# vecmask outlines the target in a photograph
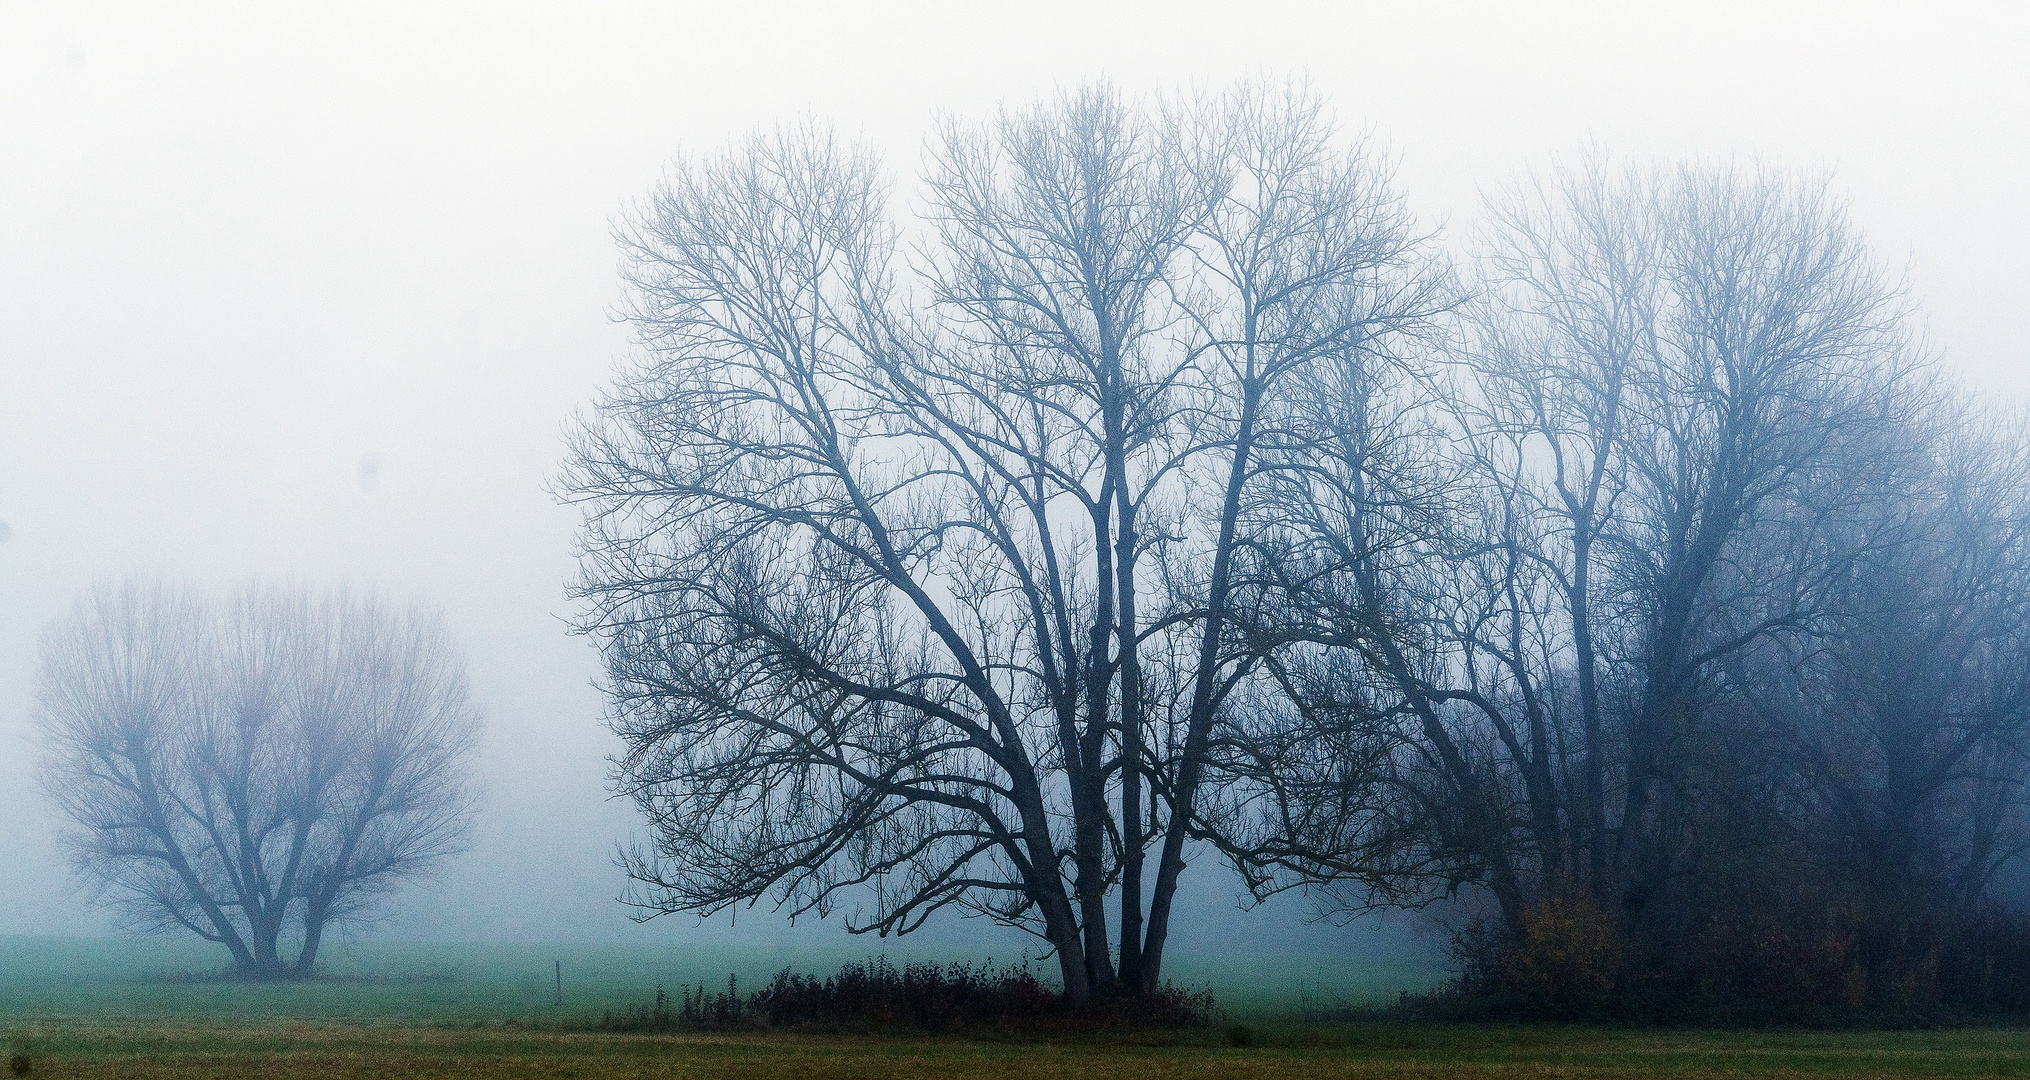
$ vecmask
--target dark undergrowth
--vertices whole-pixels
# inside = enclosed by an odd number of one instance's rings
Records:
[[[1021,966],[913,963],[898,967],[883,959],[850,964],[826,978],[783,970],[761,989],[744,994],[731,976],[724,990],[679,985],[674,996],[658,985],[652,1003],[602,1015],[593,1030],[638,1032],[759,1030],[765,1029],[852,1033],[1039,1033],[1142,1029],[1211,1030],[1225,1021],[1210,992],[1164,985],[1150,1000],[1117,999],[1074,1012],[1057,991]]]
[[[1868,948],[1869,935],[1837,905],[1767,904],[1745,916],[1727,912],[1667,949],[1629,944],[1597,905],[1569,898],[1544,902],[1533,909],[1520,937],[1472,925],[1454,939],[1460,975],[1446,987],[1421,995],[1405,995],[1392,1007],[1342,1009],[1336,1017],[1475,1023],[1556,1023],[1721,1028],[1923,1029],[2022,1025],[2030,1016],[2030,916],[1991,912],[1925,933],[1901,935],[1894,948]]]

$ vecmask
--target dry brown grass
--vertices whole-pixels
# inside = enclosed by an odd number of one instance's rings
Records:
[[[269,1077],[399,1078],[574,1077],[586,1080],[773,1078],[791,1080],[1017,1078],[1322,1080],[1341,1077],[1679,1077],[2030,1076],[2030,1032],[1997,1030],[1891,1033],[1640,1032],[1588,1029],[1365,1026],[1276,1031],[1269,1046],[1242,1050],[1202,1039],[1163,1045],[1116,1040],[1022,1042],[768,1034],[653,1036],[574,1033],[501,1027],[453,1028],[382,1024],[268,1023],[256,1025],[36,1025],[19,1032],[34,1052],[34,1077],[152,1078]]]

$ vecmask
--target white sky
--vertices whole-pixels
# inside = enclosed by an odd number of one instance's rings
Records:
[[[1946,361],[2001,401],[2030,393],[2023,341],[2030,249],[2023,171],[2030,162],[2030,5],[1992,4],[1055,3],[609,4],[27,5],[0,0],[0,522],[0,933],[93,933],[104,924],[75,902],[32,781],[32,685],[37,633],[92,581],[146,569],[227,586],[251,575],[369,585],[442,603],[466,645],[491,728],[484,749],[486,800],[474,853],[404,906],[385,932],[469,939],[627,938],[610,851],[632,819],[603,798],[606,752],[588,646],[562,633],[573,516],[543,492],[566,422],[623,350],[609,220],[675,154],[808,112],[866,134],[907,178],[934,113],[973,114],[1099,74],[1141,91],[1265,72],[1309,75],[1350,124],[1371,124],[1396,150],[1412,205],[1457,241],[1472,221],[1478,193],[1590,140],[1633,157],[1758,156],[1786,166],[1833,169],[1879,251],[1904,266]],[[1209,875],[1207,905],[1227,902]]]

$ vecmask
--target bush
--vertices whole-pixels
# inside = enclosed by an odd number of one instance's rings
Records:
[[[914,963],[898,968],[885,959],[848,965],[827,979],[781,971],[752,1003],[772,1027],[813,1027],[831,1029],[899,1029],[936,1031],[985,1026],[1031,1027],[1059,1020],[1067,1013],[1059,995],[1025,968]]]
[[[1980,1014],[2013,1014],[2018,1016],[2030,1011],[2030,914],[1988,909],[1965,921],[1938,959],[1938,983],[1946,1004]]]
[[[1452,986],[1435,994],[1405,995],[1394,1011],[1403,1015],[1453,1019],[1580,1019],[1618,1016],[1626,1009],[1626,1000],[1618,993],[1626,955],[1616,923],[1588,894],[1577,892],[1548,897],[1525,911],[1521,933],[1512,935],[1500,921],[1483,916],[1471,921],[1453,935],[1450,951],[1459,973]]]
[[[1614,990],[1622,955],[1620,937],[1614,922],[1587,893],[1554,896],[1534,906],[1525,916],[1522,939],[1500,952],[1501,981],[1513,992],[1539,1000],[1554,1012],[1584,1011],[1596,1005]]]
[[[1808,1021],[1832,1014],[1856,1012],[1869,1002],[1869,980],[1856,946],[1862,917],[1856,904],[1814,889],[1764,895],[1762,902],[1715,914],[1676,962],[1696,984],[1702,998],[1756,1020]]]
[[[1791,881],[1768,884],[1703,911],[1691,925],[1652,940],[1631,939],[1613,916],[1585,895],[1552,897],[1527,910],[1519,934],[1485,918],[1468,924],[1453,939],[1460,975],[1446,991],[1405,1000],[1399,1012],[1413,1016],[1459,1020],[1542,1019],[1693,1023],[1926,1025],[2020,1016],[2030,1009],[2030,914],[1991,909],[1956,918],[1911,919],[1873,912],[1851,894],[1800,874]]]
[[[1108,1027],[1211,1028],[1224,1018],[1208,991],[1188,991],[1165,984],[1150,1000],[1116,999],[1075,1014],[1054,988],[1042,983],[1027,967],[914,963],[898,967],[884,959],[846,965],[837,974],[822,978],[782,970],[764,988],[743,997],[731,976],[726,991],[708,994],[704,986],[680,987],[674,1009],[665,990],[658,986],[654,1005],[603,1016],[596,1027],[608,1031],[726,1030],[749,1027],[859,1031],[949,1032],[988,1029],[1030,1030]]]

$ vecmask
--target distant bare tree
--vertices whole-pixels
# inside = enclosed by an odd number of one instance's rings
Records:
[[[2023,430],[1953,398],[1911,339],[1906,305],[1823,182],[1739,167],[1618,168],[1598,157],[1495,202],[1447,384],[1398,361],[1313,364],[1284,421],[1250,517],[1251,633],[1277,686],[1250,699],[1225,744],[1240,819],[1219,838],[1262,893],[1305,884],[1339,911],[1421,903],[1466,887],[1494,902],[1477,977],[1496,985],[1565,946],[1536,934],[1537,918],[1599,934],[1620,969],[1595,973],[1681,1001],[1691,994],[1756,998],[1773,1016],[1807,1003],[2022,1000],[2005,966],[2023,925],[1991,883],[2030,847],[2030,617]],[[1542,986],[1508,987],[1535,1002]]]
[[[1308,788],[1281,787],[1277,814],[1305,823],[1318,839],[1296,848],[1263,847],[1264,869],[1357,887],[1348,903],[1401,903],[1433,884],[1479,883],[1492,894],[1512,935],[1538,897],[1577,887],[1634,922],[1683,917],[1668,901],[1689,841],[1702,748],[1719,738],[1714,702],[1743,690],[1728,665],[1771,638],[1810,632],[1830,610],[1832,586],[1871,543],[1861,523],[1894,489],[1895,466],[1930,397],[1902,332],[1903,306],[1822,184],[1740,169],[1615,170],[1597,161],[1497,203],[1475,302],[1461,328],[1461,380],[1420,406],[1379,368],[1343,383],[1338,404],[1309,411],[1312,436],[1290,462],[1260,550],[1280,550],[1272,612],[1285,668],[1340,673],[1291,681],[1292,723],[1335,726],[1293,744],[1308,751],[1342,742],[1361,748],[1334,773],[1325,759],[1292,773],[1320,778]]]
[[[343,592],[317,599],[302,591],[249,587],[222,604],[155,582],[132,581],[90,593],[44,637],[39,690],[39,723],[47,750],[42,782],[72,823],[66,839],[81,869],[107,891],[101,896],[152,928],[188,930],[227,947],[240,973],[255,978],[302,977],[312,972],[325,931],[336,922],[363,913],[396,882],[432,869],[463,845],[469,800],[468,767],[478,727],[458,653],[438,617]]]
[[[1894,984],[1924,978],[1945,933],[1977,916],[2000,866],[2030,849],[2024,794],[2030,775],[2030,454],[2020,424],[1996,424],[1973,407],[1939,409],[1927,431],[1911,433],[1928,460],[1899,481],[1896,497],[1874,508],[1883,521],[1872,532],[1896,542],[1868,544],[1834,585],[1829,632],[1763,651],[1755,713],[1774,757],[1794,772],[1808,798],[1790,825],[1836,873],[1861,906],[1860,944],[1871,977]]]
[[[947,906],[1029,927],[1055,950],[1072,1003],[1156,987],[1187,843],[1223,828],[1210,789],[1229,697],[1255,666],[1242,618],[1242,514],[1286,384],[1329,357],[1385,349],[1441,306],[1417,237],[1372,150],[1339,142],[1318,101],[1300,88],[1252,86],[1155,114],[1094,86],[979,127],[950,124],[932,151],[918,247],[901,244],[874,161],[822,131],[787,130],[676,170],[620,230],[642,354],[580,432],[562,488],[585,509],[585,626],[605,652],[613,726],[627,744],[616,778],[651,823],[655,847],[630,860],[647,911],[710,911],[772,897],[796,912],[827,913],[848,889],[868,888],[874,904],[851,928],[904,933]]]

